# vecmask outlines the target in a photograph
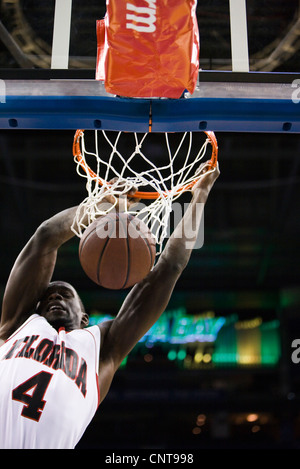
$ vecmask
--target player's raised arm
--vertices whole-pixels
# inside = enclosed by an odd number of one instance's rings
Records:
[[[0,339],[4,340],[28,317],[48,286],[54,271],[57,256],[57,252],[60,246],[76,235],[71,228],[78,208],[77,206],[61,211],[42,223],[37,229],[20,253],[15,262],[11,271],[5,290],[3,299],[0,326]],[[137,190],[132,187],[128,193],[128,204],[136,203],[130,196]],[[106,205],[111,202],[108,198],[104,197],[99,204],[100,209],[103,202]],[[87,218],[82,221],[87,224]]]
[[[134,286],[128,295],[117,316],[103,331],[105,335],[101,359],[103,363],[109,363],[112,374],[142,336],[152,327],[166,308],[176,283],[188,262],[195,243],[200,225],[202,212],[212,186],[219,175],[218,166],[214,172],[205,174],[195,185],[193,189],[193,197],[183,218],[175,229],[157,263],[153,269],[144,280]],[[203,165],[203,173],[207,172],[207,165]]]
[[[56,262],[57,251],[60,246],[75,235],[70,228],[76,212],[76,207],[72,207],[57,214],[42,223],[37,229],[18,256],[14,264],[9,277],[4,294],[2,308],[0,328],[0,339],[6,339],[23,321],[30,314],[50,282]]]

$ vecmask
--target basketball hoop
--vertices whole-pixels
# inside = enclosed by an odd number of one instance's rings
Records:
[[[85,130],[77,130],[74,137],[73,154],[78,174],[86,179],[86,187],[88,195],[78,208],[72,229],[77,236],[81,237],[84,229],[100,215],[104,215],[114,209],[120,197],[125,196],[132,187],[139,188],[133,197],[145,201],[145,205],[137,202],[138,206],[125,211],[140,218],[149,228],[155,237],[160,253],[162,248],[162,244],[167,234],[169,220],[173,202],[184,193],[191,190],[195,183],[203,176],[199,174],[199,166],[207,151],[207,147],[211,145],[212,152],[209,162],[209,172],[213,172],[217,166],[218,149],[217,140],[213,132],[197,132],[197,134],[205,134],[206,138],[195,151],[192,132],[186,132],[181,135],[174,133],[159,134],[164,141],[165,147],[160,153],[165,155],[165,161],[158,163],[145,151],[146,142],[156,134],[148,133],[142,134],[122,132],[113,132],[113,135],[103,130],[92,131],[92,140]],[[114,197],[115,203],[107,209],[99,208],[99,204],[104,197],[109,195]],[[124,147],[134,149],[125,156],[121,154],[121,146],[123,151]],[[108,150],[105,156],[102,150],[106,143]],[[83,223],[84,218],[88,218],[88,224]],[[122,138],[126,140],[125,144],[121,144]],[[127,143],[131,137],[131,145]]]

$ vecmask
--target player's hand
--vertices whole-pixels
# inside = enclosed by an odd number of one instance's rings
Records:
[[[212,172],[208,161],[207,163],[202,163],[199,167],[197,171],[197,175],[199,178],[194,185],[191,191],[194,197],[196,196],[202,199],[206,200],[206,199],[216,180],[220,176],[220,172],[218,163]]]
[[[110,204],[115,205],[117,210],[122,211],[128,210],[138,203],[140,199],[138,199],[133,195],[137,192],[138,188],[134,187],[135,186],[126,187],[126,181],[119,180],[117,177],[109,181],[109,186],[114,186],[116,193],[112,194],[107,191],[108,193],[104,196],[101,202],[106,202]]]

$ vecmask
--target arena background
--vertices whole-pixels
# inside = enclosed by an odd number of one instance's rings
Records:
[[[224,132],[217,134],[221,175],[211,194],[205,210],[205,241],[202,249],[194,251],[190,263],[180,279],[161,324],[136,347],[116,375],[111,390],[77,448],[211,448],[299,448],[300,426],[300,365],[292,361],[293,341],[300,338],[300,191],[300,142],[298,134],[285,132],[273,134]],[[76,173],[72,155],[73,131],[23,130],[0,130],[0,231],[1,253],[0,288],[2,294],[14,260],[39,223],[56,212],[80,202],[86,195],[84,184]],[[0,78],[21,77],[24,70],[49,69],[50,62],[54,1],[21,0],[9,1],[1,0],[0,5]],[[251,71],[299,73],[299,2],[295,0],[252,0],[247,7],[250,65]],[[203,70],[230,71],[229,2],[222,0],[207,0],[198,4],[197,13],[201,40],[200,65]],[[127,292],[111,292],[97,287],[84,275],[78,260],[78,238],[61,247],[54,278],[71,282],[79,291],[93,323],[116,314]],[[94,71],[96,52],[95,21],[105,15],[105,0],[78,1],[73,0],[70,57],[70,69]],[[159,160],[159,149],[153,148],[153,156]]]

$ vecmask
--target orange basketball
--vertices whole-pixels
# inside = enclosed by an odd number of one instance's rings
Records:
[[[79,245],[79,257],[82,268],[90,279],[97,284],[108,289],[122,289],[130,287],[144,278],[150,271],[154,263],[156,252],[156,242],[151,232],[145,224],[136,217],[126,213],[112,213],[101,217],[90,224],[84,232]]]

